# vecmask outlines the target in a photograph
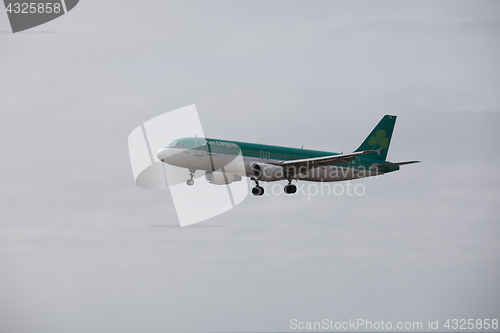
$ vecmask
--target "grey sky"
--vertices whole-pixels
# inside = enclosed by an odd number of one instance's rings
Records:
[[[500,3],[484,1],[410,2],[267,2],[261,1],[145,2],[85,0],[61,18],[23,33],[11,34],[5,11],[0,14],[0,89],[2,172],[0,223],[0,332],[124,332],[289,331],[289,320],[315,321],[326,318],[338,321],[361,318],[376,321],[423,321],[452,318],[498,318],[500,314],[499,176],[500,74]],[[388,156],[392,161],[423,160],[390,175],[357,181],[367,186],[363,197],[250,196],[234,210],[202,223],[206,228],[173,228],[157,226],[178,224],[169,191],[146,191],[135,186],[128,156],[127,136],[136,126],[160,114],[195,102],[207,137],[346,152],[355,150],[385,113],[399,116]]]

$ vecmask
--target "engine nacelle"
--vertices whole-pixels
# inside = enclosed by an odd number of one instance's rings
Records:
[[[252,166],[253,175],[257,180],[268,181],[268,182],[280,180],[284,178],[284,172],[283,167],[264,163],[253,163]]]
[[[239,175],[233,173],[218,171],[206,171],[205,173],[205,177],[208,183],[217,185],[221,185],[230,184],[234,181],[241,181],[242,177]]]

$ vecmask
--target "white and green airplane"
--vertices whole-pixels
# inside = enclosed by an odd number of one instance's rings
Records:
[[[186,183],[190,186],[194,184],[193,178],[197,170],[205,170],[205,179],[212,184],[222,185],[242,180],[242,176],[250,177],[256,184],[252,189],[252,194],[256,196],[262,196],[265,189],[259,185],[259,181],[273,182],[272,181],[288,180],[288,184],[284,188],[285,194],[292,194],[296,192],[296,187],[291,180],[302,180],[318,182],[330,182],[348,180],[380,175],[399,170],[400,165],[415,163],[420,161],[392,162],[386,161],[389,146],[397,116],[385,115],[359,147],[352,153],[347,154],[304,149],[207,138],[189,137],[177,139],[159,151],[157,155],[158,159],[168,164],[188,169],[190,177]]]

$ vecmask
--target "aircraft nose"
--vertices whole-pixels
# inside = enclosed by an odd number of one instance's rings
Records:
[[[168,158],[174,155],[172,151],[172,149],[166,148],[162,148],[157,154],[158,159],[165,162]]]

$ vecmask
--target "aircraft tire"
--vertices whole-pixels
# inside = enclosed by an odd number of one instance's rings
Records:
[[[284,192],[287,194],[292,194],[296,193],[297,188],[296,187],[295,185],[291,184],[286,184],[284,188]]]
[[[264,188],[263,188],[259,186],[256,186],[252,188],[252,194],[255,196],[262,196],[264,193]]]

